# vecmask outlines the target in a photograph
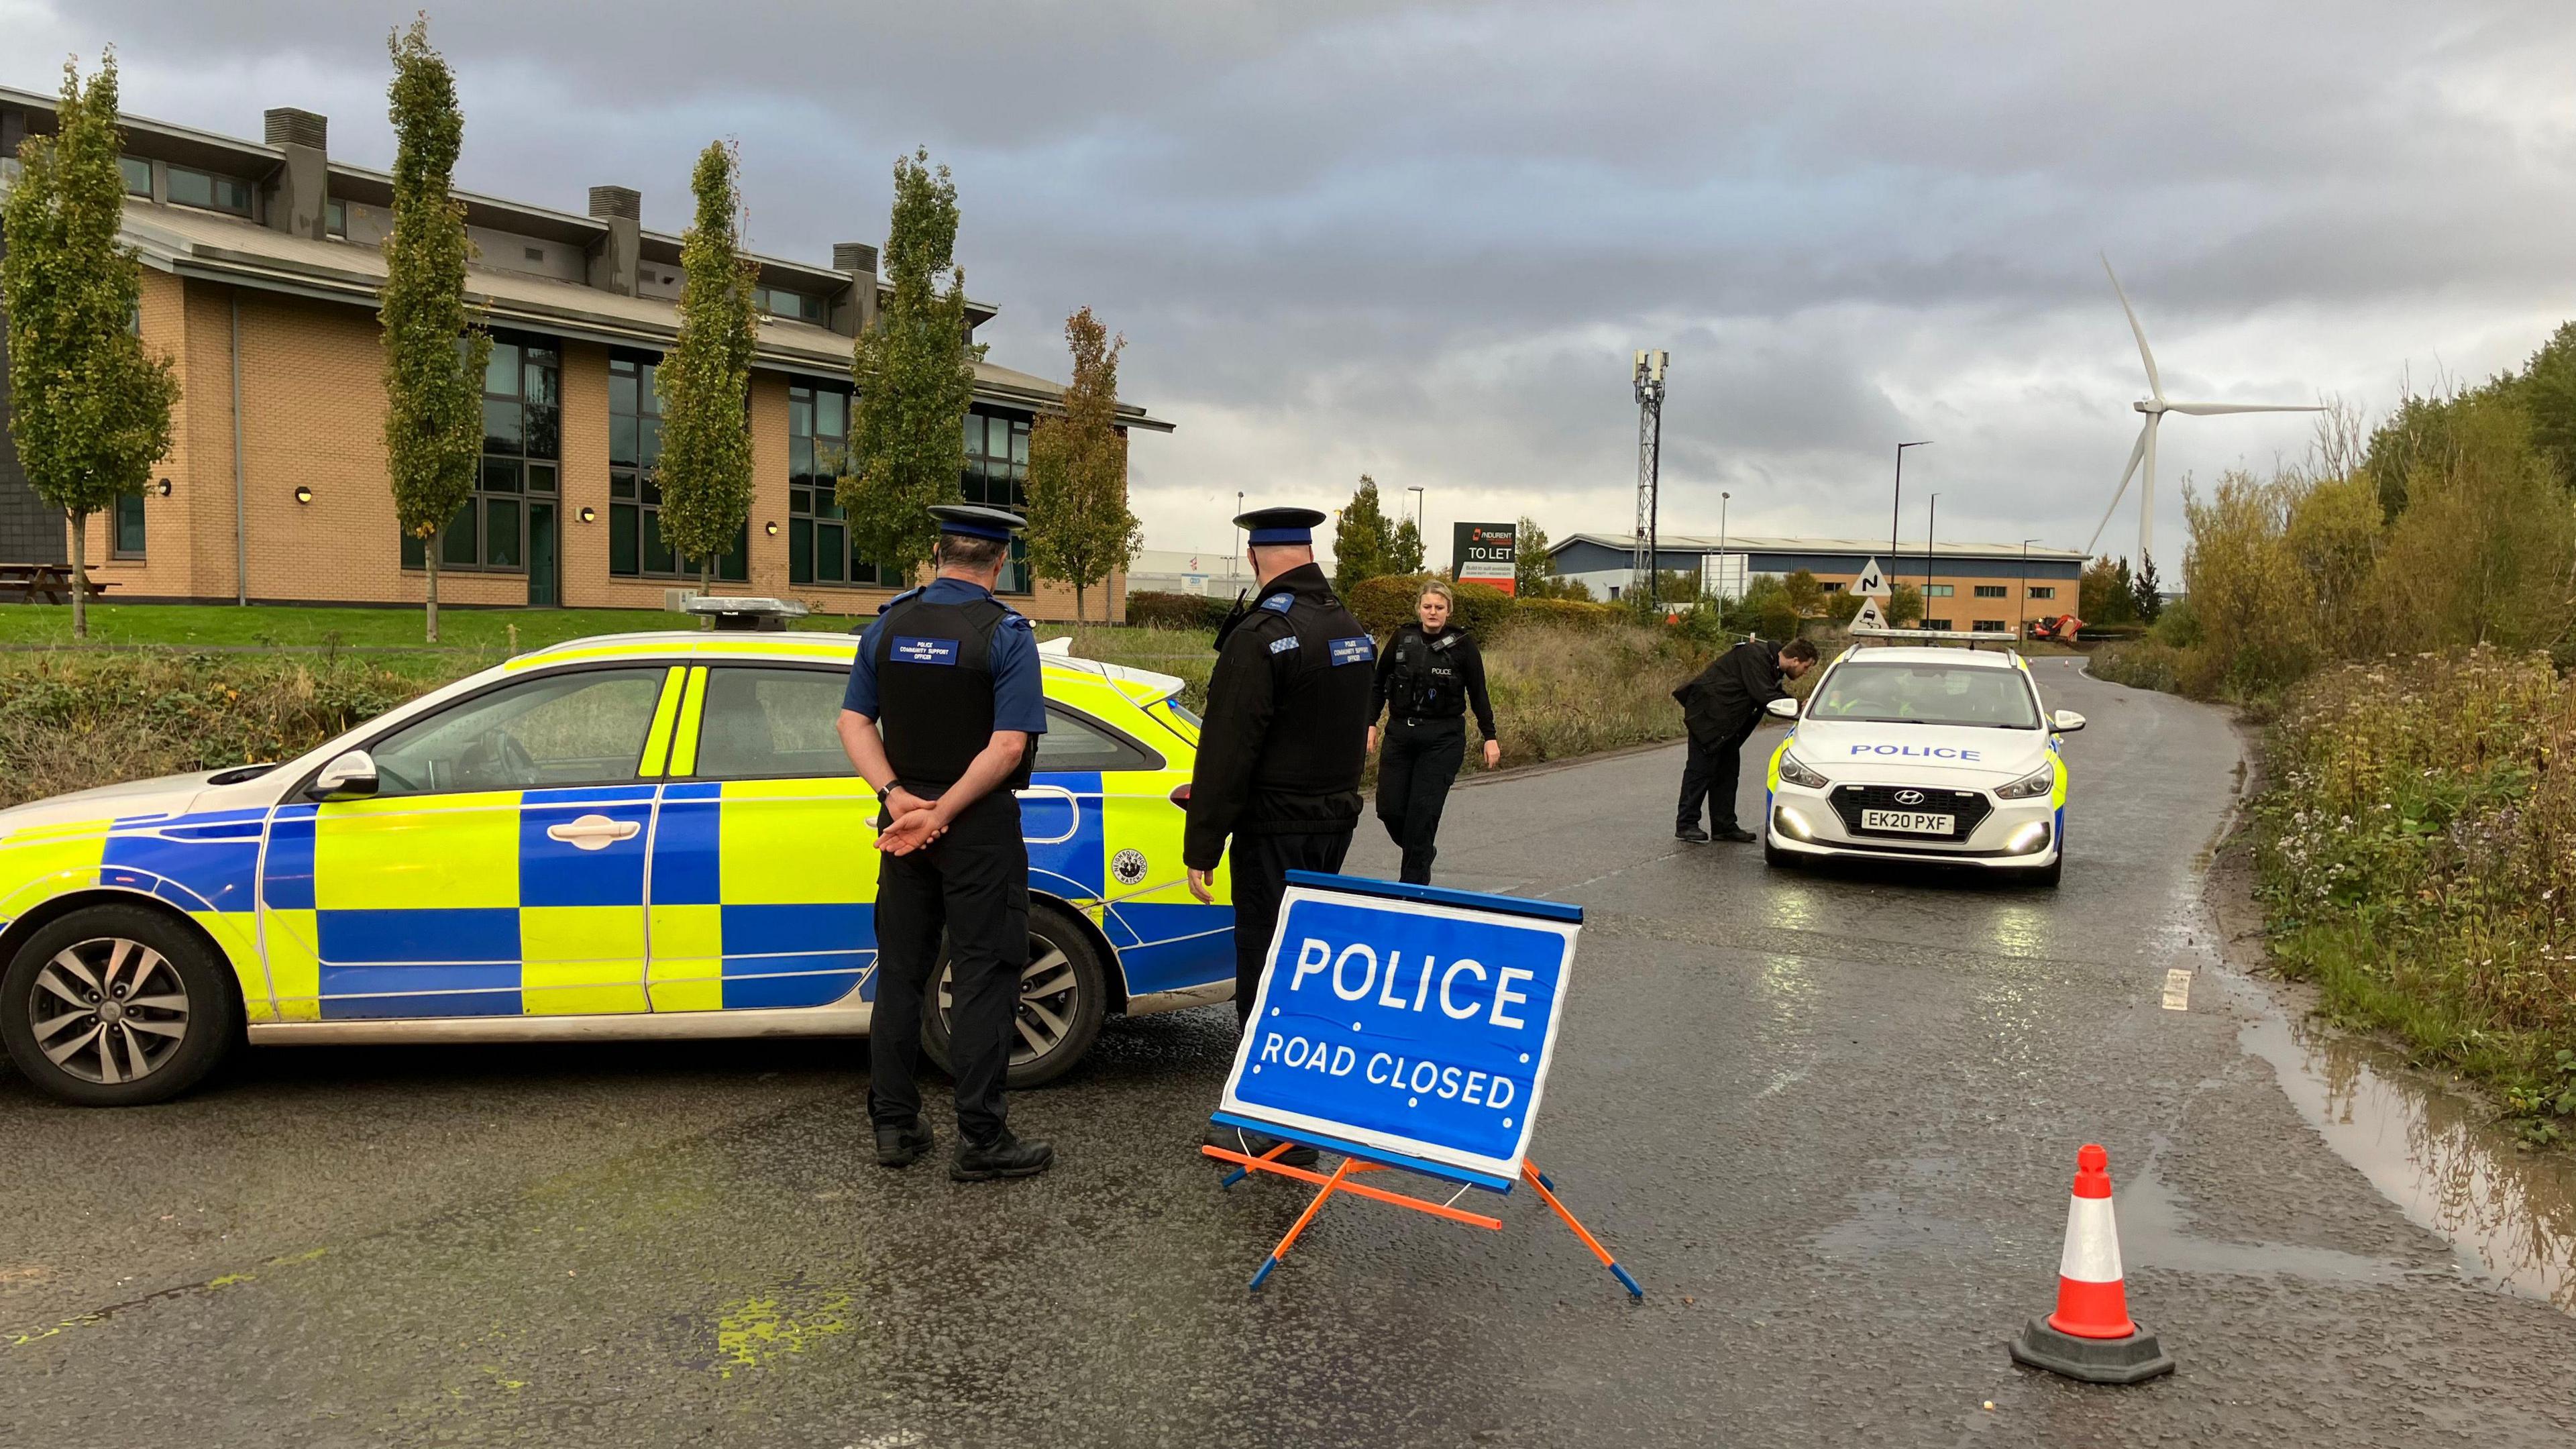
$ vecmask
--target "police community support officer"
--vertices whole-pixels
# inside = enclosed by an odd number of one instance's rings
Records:
[[[879,951],[872,1037],[869,1103],[880,1165],[908,1166],[934,1143],[914,1080],[925,992],[944,930],[949,940],[952,1001],[949,1037],[960,1136],[950,1175],[961,1182],[1033,1175],[1049,1168],[1054,1154],[1048,1143],[1017,1140],[1007,1126],[1004,1089],[1022,975],[1028,961],[1028,861],[1015,793],[1029,783],[1038,737],[1046,728],[1040,663],[1029,621],[991,596],[1020,518],[997,509],[952,505],[931,508],[940,523],[935,581],[894,598],[862,634],[838,725],[847,753],[885,806],[877,844],[883,852],[874,915]]]
[[[1463,712],[1473,708],[1483,740],[1483,761],[1488,770],[1499,764],[1500,749],[1481,656],[1472,638],[1454,620],[1455,597],[1448,583],[1427,582],[1417,597],[1417,618],[1400,627],[1382,650],[1372,694],[1370,746],[1380,748],[1376,722],[1381,705],[1390,711],[1380,761],[1375,811],[1402,853],[1400,881],[1428,885],[1446,798],[1465,755]]]
[[[1744,844],[1757,838],[1737,824],[1736,804],[1742,745],[1758,726],[1769,701],[1787,697],[1779,683],[1784,675],[1793,681],[1812,667],[1817,657],[1814,645],[1800,638],[1778,647],[1754,637],[1720,654],[1702,673],[1672,693],[1684,709],[1689,743],[1676,820],[1676,837],[1686,842],[1707,843],[1712,836],[1699,825],[1705,803],[1717,839]]]
[[[1248,532],[1248,556],[1258,582],[1258,597],[1248,609],[1241,600],[1221,627],[1188,805],[1184,852],[1192,892],[1210,902],[1209,877],[1233,837],[1231,883],[1235,920],[1238,1019],[1249,1016],[1290,869],[1338,872],[1359,819],[1375,642],[1338,600],[1313,558],[1311,531],[1326,515],[1303,508],[1271,508],[1245,513],[1234,520]]]

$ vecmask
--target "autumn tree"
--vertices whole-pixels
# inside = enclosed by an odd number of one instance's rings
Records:
[[[758,328],[752,301],[756,267],[739,247],[738,153],[724,142],[713,142],[700,154],[691,180],[696,214],[682,244],[683,286],[677,337],[656,372],[663,424],[656,476],[661,498],[659,524],[663,537],[681,557],[696,561],[702,593],[712,586],[717,560],[744,537],[753,485],[747,393]]]
[[[1073,363],[1061,417],[1040,418],[1032,429],[1029,445],[1028,552],[1034,572],[1069,583],[1075,589],[1077,621],[1084,619],[1086,591],[1125,565],[1142,545],[1142,526],[1129,507],[1126,439],[1115,422],[1118,361],[1125,339],[1111,338],[1087,305],[1069,316],[1064,327]]]
[[[964,275],[953,259],[960,218],[955,187],[947,166],[931,167],[924,149],[894,164],[894,198],[885,253],[892,296],[875,326],[854,342],[852,375],[856,390],[848,472],[838,481],[837,498],[849,512],[858,552],[898,578],[909,578],[931,559],[938,531],[928,507],[957,500],[964,459],[963,424],[972,400],[974,372],[966,336]]]
[[[118,497],[142,493],[154,463],[168,451],[178,386],[171,362],[148,351],[136,331],[141,273],[135,253],[117,242],[124,194],[119,162],[117,70],[111,50],[85,88],[71,62],[65,65],[54,137],[29,136],[20,148],[21,173],[0,202],[0,309],[6,309],[10,393],[9,426],[28,484],[42,500],[66,512],[72,529],[73,636],[87,638],[86,522],[89,514],[113,507]]]
[[[392,227],[381,248],[387,275],[380,302],[387,398],[385,429],[388,476],[400,529],[424,542],[426,639],[438,642],[438,571],[441,550],[430,541],[461,511],[474,490],[483,437],[481,406],[491,341],[463,296],[468,251],[464,204],[452,195],[452,172],[461,147],[462,121],[451,70],[429,41],[424,17],[388,40],[394,70],[388,108],[398,142],[392,180]]]

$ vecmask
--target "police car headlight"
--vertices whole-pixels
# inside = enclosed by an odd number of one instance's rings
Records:
[[[1785,782],[1809,789],[1825,789],[1830,784],[1827,778],[1803,764],[1792,754],[1783,753],[1780,760],[1780,778]]]
[[[2054,787],[2054,765],[2043,765],[2040,769],[1997,789],[1995,793],[1999,799],[2010,800],[2030,799],[2049,795]]]

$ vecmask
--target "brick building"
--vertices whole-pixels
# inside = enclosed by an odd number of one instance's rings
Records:
[[[2086,555],[2080,551],[2019,544],[1963,542],[1913,546],[1891,554],[1882,541],[1734,536],[1725,538],[1664,534],[1656,542],[1660,568],[1697,574],[1708,594],[1740,595],[1751,578],[1807,570],[1831,593],[1847,589],[1871,559],[1878,559],[1889,581],[1919,587],[1925,594],[1923,628],[2021,633],[2032,623],[2075,611]],[[1620,535],[1577,533],[1551,544],[1548,556],[1551,575],[1584,582],[1599,599],[1617,599],[1632,579],[1633,542]]]
[[[125,239],[144,261],[140,335],[176,361],[181,385],[172,446],[149,492],[90,522],[90,566],[120,599],[408,604],[424,596],[423,545],[399,534],[386,478],[378,301],[392,193],[388,174],[329,160],[323,116],[279,108],[259,144],[125,115]],[[677,331],[680,238],[642,229],[636,191],[599,185],[581,215],[460,192],[474,254],[465,286],[496,337],[485,393],[486,441],[476,495],[439,539],[442,603],[661,608],[667,590],[697,579],[660,541],[652,466],[659,436],[652,371]],[[750,400],[756,491],[744,537],[718,570],[737,590],[801,599],[822,613],[872,613],[899,584],[853,552],[831,485],[850,426],[850,345],[889,294],[873,245],[841,243],[828,266],[757,256],[761,322]],[[1030,423],[1061,403],[1058,382],[978,361],[961,490],[967,501],[1024,505]],[[0,561],[64,561],[69,525],[33,495],[0,431]],[[54,98],[0,87],[0,156],[53,125]],[[1031,577],[1017,551],[1002,588],[1036,617],[1072,617],[1072,589]],[[1125,429],[1170,432],[1170,425],[1122,403]],[[969,303],[969,337],[995,310]],[[1123,610],[1123,578],[1106,588],[1112,610]]]

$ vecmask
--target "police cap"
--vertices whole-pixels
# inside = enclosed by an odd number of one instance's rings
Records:
[[[1006,542],[1026,524],[1022,518],[1003,509],[972,505],[934,505],[929,510],[938,521],[941,533]]]
[[[1296,507],[1273,507],[1245,512],[1232,521],[1247,531],[1249,545],[1256,546],[1311,545],[1311,530],[1328,516],[1319,510]]]

